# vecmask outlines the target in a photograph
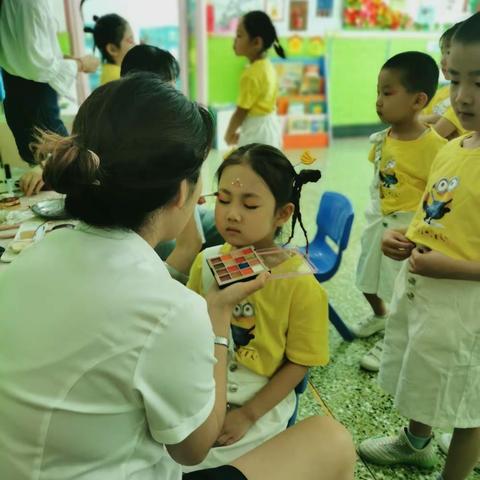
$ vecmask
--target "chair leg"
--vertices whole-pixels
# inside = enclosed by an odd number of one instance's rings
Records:
[[[351,342],[355,339],[355,337],[350,330],[337,313],[330,303],[328,304],[329,311],[329,318],[331,322],[335,327],[344,340]]]

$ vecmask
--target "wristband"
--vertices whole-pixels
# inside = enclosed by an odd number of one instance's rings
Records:
[[[214,344],[219,345],[225,346],[228,350],[229,346],[229,342],[228,338],[221,336],[215,336],[214,340]]]

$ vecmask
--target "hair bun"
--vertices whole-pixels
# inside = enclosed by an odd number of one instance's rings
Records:
[[[96,15],[93,15],[93,19],[95,23],[96,22],[98,21],[100,17]]]
[[[316,169],[304,169],[299,172],[297,176],[296,182],[301,185],[308,183],[314,183],[320,180],[321,176],[321,171]]]

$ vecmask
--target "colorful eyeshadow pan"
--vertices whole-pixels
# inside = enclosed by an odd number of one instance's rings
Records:
[[[239,250],[234,250],[228,253],[213,257],[207,259],[207,263],[214,277],[220,288],[222,288],[233,283],[240,281],[245,281],[253,279],[261,272],[269,270],[255,251],[254,247],[246,247]]]

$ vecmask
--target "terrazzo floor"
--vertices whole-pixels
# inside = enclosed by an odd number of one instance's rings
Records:
[[[311,369],[309,388],[300,399],[299,419],[314,414],[330,414],[343,423],[352,434],[356,443],[371,436],[385,434],[395,434],[398,428],[406,424],[406,420],[398,415],[394,409],[390,398],[376,385],[376,374],[364,371],[359,366],[359,360],[380,337],[379,335],[365,339],[358,339],[350,343],[343,341],[333,326],[331,326],[330,343],[331,362],[325,367]],[[348,248],[344,254],[341,267],[333,279],[324,284],[332,303],[346,324],[351,324],[370,313],[369,306],[354,286],[355,269],[360,247],[360,238],[364,222],[363,214],[368,200],[368,189],[371,173],[371,166],[367,160],[369,145],[367,138],[362,138],[334,140],[329,148],[310,151],[318,160],[312,167],[322,170],[322,178],[319,183],[306,185],[302,193],[302,212],[307,230],[311,239],[315,233],[315,218],[321,194],[327,190],[338,191],[348,196],[354,205],[355,218]],[[433,472],[420,471],[409,467],[380,467],[364,463],[358,459],[355,479],[361,480],[384,479],[432,480],[436,478]],[[204,192],[211,191],[212,184],[208,180],[221,159],[218,155],[213,155],[206,164]],[[287,151],[287,155],[293,163],[297,163],[302,151]],[[294,239],[300,245],[304,243],[299,228]],[[469,480],[480,480],[480,470],[470,475]],[[439,453],[442,463],[445,457]]]

